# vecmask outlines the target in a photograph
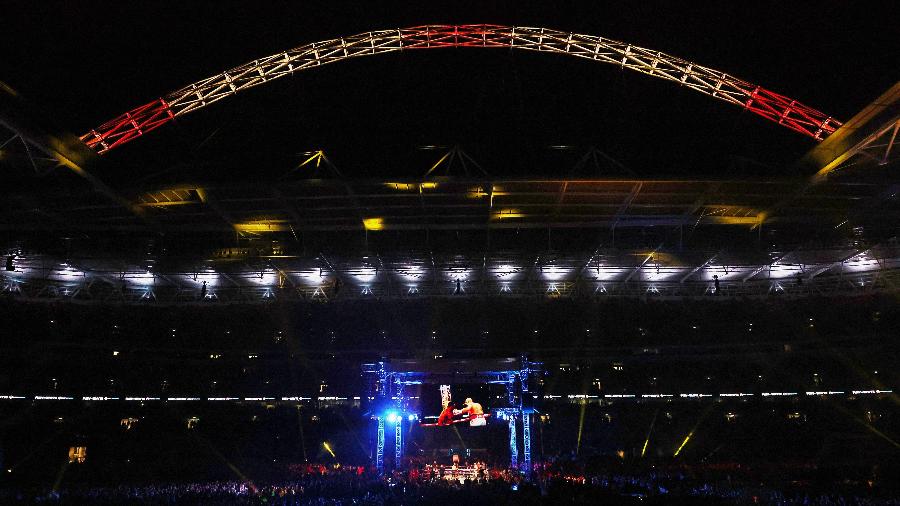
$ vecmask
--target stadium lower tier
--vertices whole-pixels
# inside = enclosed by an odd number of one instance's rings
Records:
[[[291,403],[204,404],[200,403],[93,403],[70,405],[31,403],[0,404],[3,425],[0,441],[4,477],[0,486],[25,490],[65,481],[65,490],[123,484],[158,486],[169,483],[228,481],[265,483],[297,477],[298,470],[312,464],[334,470],[336,465],[371,473],[374,455],[369,451],[374,426],[364,407]],[[895,399],[883,396],[848,399],[738,399],[716,402],[627,403],[545,402],[533,416],[532,446],[536,473],[565,464],[569,476],[603,472],[624,473],[662,472],[667,469],[698,476],[701,470],[724,472],[734,477],[753,476],[771,486],[826,485],[837,475],[868,490],[897,490],[892,478],[900,468],[894,431],[900,415]],[[492,421],[485,427],[456,431],[449,427],[423,428],[416,423],[404,424],[409,448],[402,473],[424,473],[427,469],[480,466],[496,470],[508,468],[505,423]]]

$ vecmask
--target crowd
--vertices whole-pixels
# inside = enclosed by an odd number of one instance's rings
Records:
[[[603,472],[578,474],[559,466],[537,466],[532,480],[526,480],[519,474],[491,473],[488,480],[448,480],[435,477],[428,478],[422,473],[397,473],[381,479],[363,468],[294,467],[295,476],[290,479],[269,483],[255,483],[250,480],[99,488],[75,488],[30,494],[0,489],[0,502],[7,504],[37,503],[54,505],[87,504],[114,505],[126,504],[149,505],[185,504],[192,505],[356,506],[410,505],[414,504],[467,505],[515,504],[519,506],[553,504],[744,504],[823,506],[883,506],[900,505],[900,499],[851,490],[813,492],[809,489],[781,490],[727,474],[714,475],[674,469],[668,470],[649,469],[633,472]]]

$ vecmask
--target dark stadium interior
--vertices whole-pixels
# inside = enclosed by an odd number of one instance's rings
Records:
[[[0,458],[0,504],[266,504],[316,506],[482,503],[509,504],[721,504],[900,505],[900,172],[900,93],[896,6],[889,2],[847,3],[497,2],[468,2],[383,5],[354,2],[162,2],[118,4],[95,1],[12,3],[0,7]]]

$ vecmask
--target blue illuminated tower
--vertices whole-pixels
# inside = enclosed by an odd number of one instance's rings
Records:
[[[403,464],[403,420],[408,419],[411,424],[417,415],[408,412],[409,402],[405,390],[406,385],[437,384],[450,384],[459,382],[503,385],[507,391],[506,405],[492,410],[493,417],[506,421],[508,427],[510,458],[510,469],[517,469],[530,478],[532,467],[531,442],[531,416],[534,411],[532,400],[537,397],[529,389],[529,378],[533,375],[542,373],[542,363],[529,361],[524,355],[517,359],[501,359],[490,361],[470,361],[466,360],[437,362],[403,361],[390,364],[384,361],[362,365],[362,373],[368,380],[368,394],[366,398],[370,406],[371,418],[377,421],[374,452],[376,469],[380,475],[386,472],[384,458],[387,430],[394,426],[394,469],[400,469]],[[519,419],[522,427],[521,468],[518,435]],[[518,368],[508,368],[518,362]]]

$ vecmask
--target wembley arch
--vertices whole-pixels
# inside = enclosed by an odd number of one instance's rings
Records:
[[[602,37],[561,31],[545,28],[475,24],[471,25],[432,25],[367,32],[350,36],[310,43],[252,61],[198,81],[124,113],[81,136],[81,140],[91,148],[101,154],[137,138],[182,116],[196,111],[243,91],[292,74],[348,59],[398,51],[455,47],[504,48],[566,55],[618,66],[685,87],[708,96],[740,107],[784,127],[821,141],[840,127],[841,123],[832,117],[797,101],[723,72],[654,50]]]

